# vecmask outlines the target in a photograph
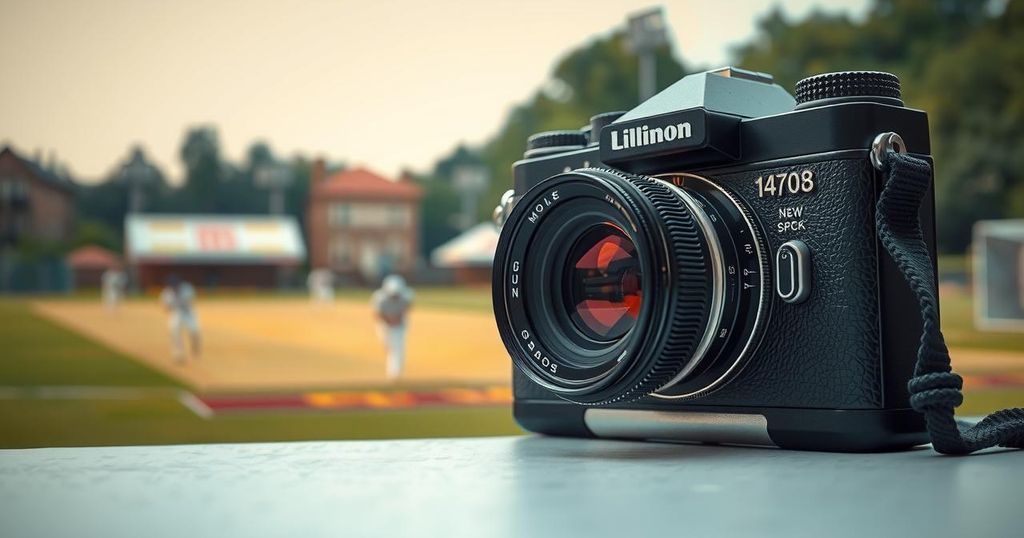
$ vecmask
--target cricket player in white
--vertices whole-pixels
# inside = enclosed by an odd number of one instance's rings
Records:
[[[124,296],[124,293],[127,281],[126,275],[122,271],[114,269],[109,269],[104,271],[101,277],[101,292],[103,302],[107,309],[113,312],[117,311],[119,305]]]
[[[307,278],[307,285],[312,303],[331,303],[334,299],[334,275],[329,269],[323,268],[311,270]]]
[[[191,354],[193,358],[199,358],[201,341],[198,321],[193,308],[193,302],[195,295],[194,289],[191,284],[173,276],[168,279],[168,283],[160,295],[160,299],[165,308],[170,314],[169,326],[171,334],[172,351],[175,361],[180,364],[185,364],[185,352],[183,340],[183,331],[188,331],[191,344]]]
[[[413,292],[406,284],[403,278],[398,275],[389,275],[384,280],[381,288],[374,292],[372,299],[372,305],[378,320],[378,331],[387,349],[387,368],[386,373],[389,380],[395,380],[402,374],[405,360],[405,338],[408,312],[411,306],[413,298]]]

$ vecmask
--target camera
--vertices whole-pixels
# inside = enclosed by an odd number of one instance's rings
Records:
[[[499,334],[513,361],[514,416],[524,429],[550,435],[749,445],[828,451],[895,450],[929,442],[923,418],[910,406],[907,382],[912,376],[922,327],[919,304],[876,235],[875,210],[884,179],[875,164],[881,142],[931,163],[926,112],[903,106],[898,77],[888,73],[860,71],[821,74],[798,81],[794,98],[767,74],[726,68],[687,76],[629,111],[598,114],[583,129],[537,133],[529,138],[524,158],[513,165],[514,185],[495,212],[501,228],[493,269],[493,303]],[[930,189],[917,212],[935,274],[934,197]]]

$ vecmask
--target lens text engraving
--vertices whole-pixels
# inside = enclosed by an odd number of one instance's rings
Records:
[[[549,195],[545,196],[533,207],[528,219],[531,224],[536,224],[545,210],[559,200],[559,194],[557,190],[553,190]]]

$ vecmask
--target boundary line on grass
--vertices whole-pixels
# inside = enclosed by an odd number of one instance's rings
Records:
[[[212,418],[214,414],[213,410],[203,402],[200,398],[188,391],[180,390],[177,399],[183,406],[191,411],[196,415],[204,420],[208,420]]]
[[[145,387],[53,385],[55,386],[0,386],[0,399],[85,399],[108,400],[136,400],[154,398],[174,398],[181,389],[166,387]]]
[[[164,387],[82,386],[0,386],[0,400],[18,400],[23,399],[34,400],[113,400],[130,401],[150,399],[172,399],[200,418],[208,421],[215,414],[200,398],[186,390]]]

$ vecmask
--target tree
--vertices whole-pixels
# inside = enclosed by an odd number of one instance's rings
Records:
[[[267,211],[266,195],[256,188],[249,169],[241,169],[222,159],[217,131],[211,126],[192,127],[187,131],[180,153],[186,172],[184,185],[178,191],[174,205],[179,211],[191,213],[210,213],[229,214],[262,213]],[[257,143],[258,148],[250,148],[250,156],[259,159],[273,157],[265,143]]]
[[[191,128],[187,131],[180,152],[180,156],[185,166],[185,180],[177,195],[177,206],[189,212],[202,213],[212,213],[220,210],[217,198],[219,186],[225,179],[225,171],[220,158],[219,142],[215,128],[205,126]]]
[[[81,185],[76,192],[76,211],[80,222],[79,226],[88,234],[95,234],[99,239],[112,232],[117,240],[112,242],[109,237],[100,243],[109,248],[119,249],[125,217],[128,212],[133,181],[142,181],[140,188],[145,203],[143,210],[149,212],[167,211],[168,195],[171,190],[159,168],[153,165],[141,146],[133,146],[123,160],[118,163],[102,182],[92,185]],[[146,174],[136,177],[139,170],[147,170]]]
[[[944,250],[961,251],[970,243],[972,223],[980,219],[1024,217],[1024,73],[1024,49],[1016,43],[1024,27],[1024,10],[1019,3],[1011,3],[1002,16],[988,20],[974,32],[930,63],[922,78],[923,86],[934,89],[924,102],[930,115],[937,177],[938,232]]]
[[[292,181],[285,191],[285,197],[286,213],[292,215],[297,219],[302,230],[306,230],[306,215],[312,170],[312,164],[308,159],[302,156],[296,156],[289,161],[292,177]]]
[[[112,251],[121,252],[122,248],[121,233],[116,229],[101,221],[95,220],[80,220],[75,227],[75,233],[71,246],[75,248],[88,245],[97,245]]]
[[[450,182],[438,179],[417,178],[418,182],[423,189],[424,195],[421,202],[421,225],[420,232],[421,236],[420,245],[423,256],[428,257],[433,250],[458,234],[459,230],[455,224],[454,220],[460,209],[459,197]]]
[[[480,208],[479,218],[488,219],[501,194],[511,187],[511,167],[514,162],[522,158],[528,136],[539,131],[579,128],[587,124],[591,116],[599,113],[632,108],[639,102],[638,78],[639,72],[638,59],[628,50],[624,30],[617,30],[608,35],[594,40],[569,53],[555,65],[550,79],[526,102],[513,108],[496,134],[479,148],[469,150],[478,152],[489,169],[490,184]],[[666,46],[658,52],[656,57],[658,89],[663,89],[686,74],[686,69]]]

